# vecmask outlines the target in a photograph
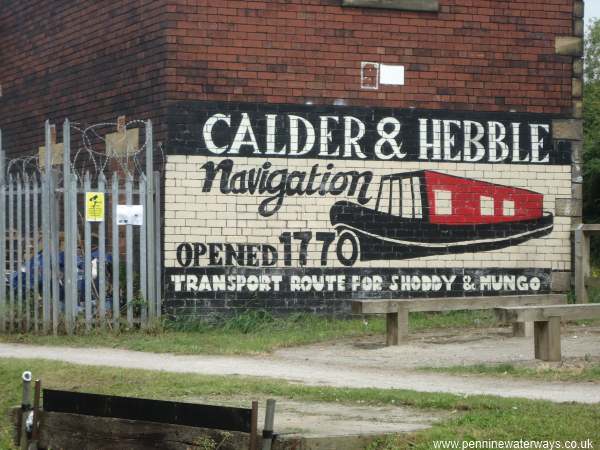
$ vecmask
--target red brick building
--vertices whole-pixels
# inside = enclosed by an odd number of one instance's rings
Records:
[[[327,209],[311,211],[294,202],[294,212],[281,209],[269,217],[250,218],[249,191],[212,193],[206,184],[179,185],[177,180],[218,155],[234,155],[235,170],[267,168],[313,166],[325,155],[332,156],[333,169],[372,169],[372,198],[384,190],[380,169],[393,173],[430,169],[544,195],[544,208],[554,219],[552,231],[522,240],[523,232],[536,231],[535,223],[505,234],[511,241],[495,248],[448,250],[448,242],[426,242],[439,250],[422,257],[404,253],[372,262],[357,257],[348,276],[381,271],[384,288],[371,295],[387,295],[394,269],[411,278],[444,269],[464,278],[467,269],[493,268],[486,276],[538,276],[543,289],[565,290],[571,267],[569,229],[580,217],[581,102],[583,2],[579,0],[393,0],[151,1],[77,2],[5,1],[0,16],[0,124],[8,154],[28,153],[43,143],[41,124],[47,118],[57,122],[66,117],[81,123],[112,121],[119,115],[154,120],[157,137],[171,156],[165,174],[166,204],[183,203],[179,209],[165,209],[165,255],[167,291],[181,289],[173,306],[194,309],[250,306],[338,310],[329,300],[347,299],[365,287],[316,291],[297,289],[308,296],[294,296],[286,276],[339,275],[349,266],[324,254],[324,245],[316,245],[315,236],[331,227]],[[286,303],[269,300],[276,284],[270,279],[270,295],[245,295],[248,285],[218,293],[211,281],[201,290],[202,274],[229,274],[236,267],[259,275],[280,274]],[[239,253],[254,253],[242,243],[274,247],[278,255],[275,264],[240,263]],[[449,216],[453,213],[452,199],[441,191],[427,199],[411,196],[412,219],[418,219],[417,202],[428,201],[427,209],[448,200]],[[303,251],[290,250],[289,236],[310,230],[314,235]],[[229,244],[231,260],[204,262],[197,249],[224,251]],[[448,291],[408,290],[405,295],[470,295],[453,285]],[[271,143],[287,158],[268,158],[268,150],[256,164],[250,159]],[[383,76],[388,67],[403,69],[403,78],[386,85]],[[188,280],[181,268],[196,271],[188,295],[180,294]],[[284,138],[275,137],[266,124],[269,113],[277,130],[288,129]],[[199,261],[185,265],[186,242]],[[482,194],[477,215],[483,215],[490,199]],[[499,238],[475,227],[480,241]],[[561,256],[553,259],[539,250],[550,246]],[[295,201],[308,196],[309,186],[297,189]],[[405,249],[407,239],[383,234]],[[210,205],[226,205],[210,219]],[[361,255],[386,251],[385,247],[374,247],[372,252],[356,249]],[[327,246],[334,248],[341,237],[340,230]],[[347,151],[338,158],[333,150],[337,144]],[[202,205],[196,214],[189,214],[191,204]],[[515,292],[510,286],[493,292]],[[321,201],[331,193],[316,194]],[[219,239],[220,247],[208,248]],[[415,243],[421,249],[427,239]],[[321,144],[321,154],[312,153]]]

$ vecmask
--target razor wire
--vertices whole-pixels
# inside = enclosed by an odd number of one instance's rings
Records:
[[[120,131],[118,122],[104,122],[88,125],[75,122],[71,122],[71,159],[69,163],[71,170],[71,174],[81,181],[87,172],[92,180],[97,180],[102,173],[107,180],[112,173],[118,173],[123,180],[129,177],[136,178],[145,175],[143,160],[146,156],[147,143],[145,137],[146,120],[136,119],[126,122]],[[38,152],[6,158],[6,175],[35,177],[39,179],[45,171],[45,165]],[[119,152],[109,152],[109,145],[107,135],[123,135],[125,151]],[[166,160],[162,143],[154,147],[155,170],[162,172]],[[63,174],[62,161],[52,165],[53,174],[58,177],[56,181],[61,182]],[[138,145],[134,146],[134,141],[130,139],[128,130],[137,129],[139,136]],[[56,156],[53,151],[52,161]]]

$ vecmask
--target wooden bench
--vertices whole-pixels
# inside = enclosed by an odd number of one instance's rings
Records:
[[[408,312],[440,312],[445,311],[493,309],[499,307],[506,307],[530,305],[557,305],[566,303],[566,294],[546,294],[542,295],[467,297],[451,298],[392,299],[378,300],[368,299],[352,301],[352,313],[357,314],[386,314],[386,345],[397,345],[406,339],[408,335]],[[523,324],[512,327],[518,334],[524,330]]]
[[[535,358],[547,361],[561,361],[561,320],[579,320],[600,317],[600,304],[578,304],[573,305],[531,306],[523,306],[495,308],[495,311],[499,319],[506,322],[517,322],[530,321],[534,323],[534,348]]]

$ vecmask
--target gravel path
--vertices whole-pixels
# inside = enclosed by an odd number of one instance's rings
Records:
[[[18,344],[0,344],[0,358],[39,358],[79,364],[214,375],[235,375],[277,378],[308,385],[361,388],[408,389],[425,392],[443,392],[467,395],[485,394],[506,397],[519,397],[563,402],[600,403],[600,383],[546,382],[486,377],[464,377],[433,373],[414,372],[416,366],[437,366],[531,359],[531,338],[510,338],[487,330],[487,334],[465,331],[460,338],[442,335],[432,336],[423,335],[413,339],[408,345],[397,347],[383,347],[374,341],[365,340],[355,343],[323,344],[276,351],[273,355],[255,356],[225,356],[156,354],[124,350],[100,348],[96,349],[82,348],[33,346]],[[575,335],[569,331],[563,338],[564,356],[588,355],[594,358],[600,357],[599,330],[575,330]]]

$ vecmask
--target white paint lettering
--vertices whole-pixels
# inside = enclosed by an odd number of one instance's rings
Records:
[[[231,124],[231,116],[223,114],[215,114],[208,119],[205,124],[203,128],[203,135],[205,142],[207,150],[213,153],[218,155],[223,153],[229,149],[227,145],[219,147],[214,143],[212,136],[212,131],[215,124],[220,121],[225,122],[229,127]]]
[[[397,137],[401,130],[401,123],[395,117],[386,117],[377,123],[377,129],[378,133],[381,137],[376,143],[374,150],[375,155],[380,159],[385,160],[389,160],[395,157],[398,159],[402,159],[407,155],[401,151],[402,147],[402,143],[397,143]],[[384,154],[382,151],[383,144],[389,144],[392,152],[388,154]],[[388,132],[384,129],[389,123],[393,126],[392,130]]]
[[[365,124],[360,120],[352,116],[344,116],[344,131],[345,135],[344,150],[344,158],[351,158],[353,149],[357,157],[363,159],[367,159],[366,155],[362,151],[359,142],[365,134]],[[353,136],[352,133],[353,123],[358,126],[358,130],[357,134]]]
[[[234,154],[239,154],[240,148],[243,146],[252,146],[255,154],[260,154],[260,152],[252,127],[248,113],[242,113],[242,119],[235,136],[231,149],[229,153]]]

